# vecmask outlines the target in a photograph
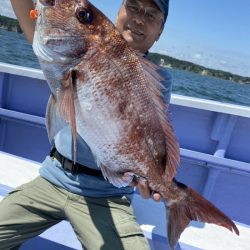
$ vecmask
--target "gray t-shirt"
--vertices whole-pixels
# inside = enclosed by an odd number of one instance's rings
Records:
[[[76,194],[92,197],[105,197],[126,195],[127,197],[133,193],[133,188],[131,187],[118,188],[114,186],[107,181],[103,178],[84,174],[73,174],[69,172],[64,170],[61,165],[57,160],[47,156],[43,163],[40,169],[40,174],[41,176],[57,186],[64,188],[69,191]],[[69,126],[64,128],[56,135],[54,139],[55,145],[58,151],[64,156],[69,159],[73,160],[73,144],[71,128]],[[89,147],[79,135],[77,138],[77,152],[76,161],[81,164],[90,167],[88,168],[99,169]],[[164,97],[164,102],[168,104],[170,100],[172,83],[170,74],[162,67],[159,73],[164,77],[162,82],[165,88],[162,92]]]

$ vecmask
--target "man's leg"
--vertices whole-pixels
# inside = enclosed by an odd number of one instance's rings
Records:
[[[85,250],[149,250],[150,248],[148,243],[134,217],[130,202],[125,197],[121,198],[91,198],[72,195],[65,209],[66,216],[71,223],[81,243]]]
[[[17,249],[25,241],[40,234],[48,228],[57,223],[63,219],[62,210],[61,208],[65,205],[66,198],[64,193],[59,189],[39,176],[36,179],[17,188],[5,197],[0,203],[0,250]]]

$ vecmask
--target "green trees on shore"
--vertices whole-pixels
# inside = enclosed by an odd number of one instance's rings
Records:
[[[234,74],[220,70],[217,70],[208,68],[189,62],[180,60],[170,57],[169,56],[156,53],[149,53],[148,58],[152,61],[161,66],[176,69],[189,71],[203,75],[216,77],[222,79],[231,81],[244,84],[250,84],[250,77],[245,77]]]
[[[10,31],[21,33],[22,33],[22,31],[18,22],[18,21],[12,18],[7,17],[0,15],[0,28],[3,29]]]

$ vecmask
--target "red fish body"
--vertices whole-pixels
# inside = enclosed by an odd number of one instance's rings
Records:
[[[238,234],[238,230],[232,221],[210,203],[193,190],[178,182],[174,178],[179,162],[179,146],[169,120],[165,111],[167,107],[163,103],[161,93],[161,78],[156,72],[157,67],[133,51],[108,19],[87,0],[40,0],[37,4],[38,17],[33,47],[52,92],[47,111],[47,126],[49,137],[52,139],[56,133],[68,123],[71,125],[76,149],[76,137],[77,133],[85,140],[91,149],[93,154],[105,177],[114,185],[118,187],[126,186],[131,182],[133,175],[147,180],[151,190],[160,193],[165,204],[168,209],[168,238],[172,249],[190,220],[198,220],[223,226]],[[131,173],[131,178],[124,178],[123,174],[127,172]]]

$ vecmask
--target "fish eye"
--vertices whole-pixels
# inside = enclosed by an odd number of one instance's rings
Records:
[[[93,19],[93,14],[91,10],[90,12],[90,10],[83,7],[78,7],[76,10],[76,16],[78,20],[82,23],[87,24],[91,24],[91,23]]]

